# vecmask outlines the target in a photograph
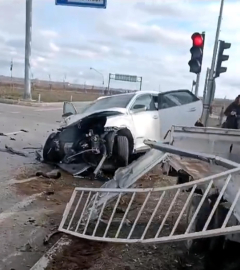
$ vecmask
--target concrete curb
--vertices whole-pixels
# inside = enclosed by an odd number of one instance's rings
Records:
[[[42,103],[27,101],[18,100],[6,99],[0,99],[0,103],[15,105],[27,106],[38,107],[50,107],[57,106],[61,107],[63,106],[63,102],[40,102]],[[86,104],[86,105],[91,103],[93,101],[76,101],[71,103],[76,104],[82,103],[80,104]]]
[[[27,106],[38,107],[55,106],[62,106],[63,104],[63,102],[59,102],[45,103],[40,103],[28,101],[17,100],[5,99],[0,99],[0,103],[15,105]]]
[[[71,239],[67,238],[67,236],[62,236],[46,253],[42,256],[30,270],[45,270],[52,260],[55,255],[63,250],[63,248],[70,245],[72,241]]]

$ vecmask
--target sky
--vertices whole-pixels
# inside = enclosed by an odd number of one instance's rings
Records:
[[[206,32],[204,55],[199,94],[202,94],[207,66],[210,68],[220,4],[220,0],[108,0],[106,9],[72,7],[55,5],[55,0],[33,0],[32,52],[31,59],[31,71],[33,78],[48,80],[50,74],[52,81],[63,81],[66,75],[66,81],[71,83],[88,84],[102,87],[102,76],[94,70],[90,70],[90,66],[103,74],[105,86],[107,85],[109,73],[136,75],[143,78],[142,90],[166,91],[176,89],[191,89],[192,80],[196,78],[195,74],[189,72],[190,49],[192,45],[191,35],[195,32]],[[24,77],[25,22],[25,0],[0,0],[0,74],[10,76],[10,63],[13,58],[13,77]],[[231,57],[224,64],[228,69],[226,73],[222,73],[220,77],[216,79],[216,97],[222,97],[233,98],[240,93],[240,18],[239,14],[240,6],[240,1],[234,0],[225,0],[220,39],[232,44],[231,48],[225,52]],[[129,89],[139,89],[139,83],[130,83],[111,80],[111,87],[117,87]]]

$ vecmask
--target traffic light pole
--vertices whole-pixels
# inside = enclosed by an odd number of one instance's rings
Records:
[[[198,96],[199,85],[200,79],[200,74],[202,73],[198,73],[196,79],[195,91],[195,95]]]
[[[204,88],[203,95],[203,104],[205,104],[206,95],[207,87],[208,80],[209,74],[210,69],[208,67],[206,73]]]
[[[213,50],[213,54],[211,68],[209,74],[207,91],[206,96],[206,102],[203,103],[205,103],[203,106],[203,122],[204,126],[207,126],[208,122],[209,114],[210,110],[210,106],[212,98],[213,87],[214,75],[214,71],[217,54],[218,47],[218,43],[220,32],[222,17],[224,4],[224,0],[221,0],[220,10],[219,14],[217,27],[216,32],[215,42]]]

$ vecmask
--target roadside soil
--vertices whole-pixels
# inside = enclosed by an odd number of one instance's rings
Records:
[[[101,186],[102,182],[79,179],[74,178],[70,175],[61,171],[61,177],[58,179],[49,179],[42,177],[37,177],[36,174],[38,172],[42,172],[46,173],[51,171],[54,168],[45,164],[38,164],[33,166],[29,164],[24,167],[19,168],[16,172],[15,182],[11,188],[15,190],[16,194],[28,196],[41,193],[43,194],[37,198],[36,202],[41,208],[51,210],[51,214],[47,213],[43,213],[41,224],[42,227],[51,228],[50,231],[54,232],[57,231],[59,225],[65,208],[75,187],[79,186],[86,187],[92,186],[97,187]],[[49,240],[49,249],[60,237],[62,233],[57,234]]]
[[[183,270],[188,269],[203,270],[203,258],[195,255],[188,255],[185,244],[181,242],[166,244],[116,244],[90,241],[75,237],[68,236],[72,239],[72,244],[64,249],[61,253],[56,255],[53,259],[52,263],[47,267],[47,270],[57,270],[61,269],[68,270],[82,270],[86,269],[91,270],[133,270],[137,269],[146,270],[154,269],[169,270]],[[49,188],[54,189],[54,194],[50,196],[43,196],[41,199],[47,207],[51,207],[55,210],[54,221],[60,222],[66,204],[69,200],[75,186],[98,187],[103,183],[97,181],[91,182],[88,180],[74,180],[71,176],[63,174],[61,178],[57,180],[52,180],[40,179],[26,183],[18,187],[18,192],[29,194],[36,192],[49,190]],[[155,168],[154,170],[146,175],[138,181],[138,187],[151,187],[167,186],[173,184],[175,179],[162,175],[159,168]],[[136,201],[139,203],[143,202],[144,198],[140,196]],[[171,226],[167,226],[166,231],[170,234]],[[143,219],[147,220],[148,216],[143,215]],[[181,200],[177,207],[182,207]],[[152,212],[151,204],[148,210]],[[178,215],[176,212],[175,220]]]
[[[72,99],[74,102],[83,101],[91,101],[96,99],[103,94],[100,90],[98,95],[98,93],[90,93],[91,90],[88,90],[88,93],[86,93],[74,90],[72,91],[61,89],[55,89],[51,90],[47,89],[41,89],[33,88],[32,91],[32,99],[34,100],[38,100],[38,95],[41,94],[41,101],[44,102],[57,102],[70,101],[72,95]],[[16,100],[24,98],[23,97],[23,89],[13,88],[10,86],[0,86],[0,98]]]

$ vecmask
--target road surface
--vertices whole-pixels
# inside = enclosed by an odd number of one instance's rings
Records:
[[[18,193],[13,187],[14,179],[18,170],[26,165],[35,167],[37,165],[31,165],[35,160],[35,152],[29,153],[29,157],[23,157],[6,153],[0,151],[0,170],[1,174],[0,181],[0,270],[28,270],[42,255],[44,248],[42,243],[48,229],[33,222],[30,220],[41,220],[42,215],[51,215],[51,209],[46,209],[35,199],[42,194],[35,194],[28,196]],[[24,147],[39,147],[44,144],[47,136],[58,126],[61,119],[62,111],[62,105],[51,107],[27,107],[14,105],[0,104],[0,123],[1,121],[0,133],[8,136],[0,136],[0,149],[3,149],[6,145],[21,151]],[[86,104],[77,103],[76,108],[80,111]]]

